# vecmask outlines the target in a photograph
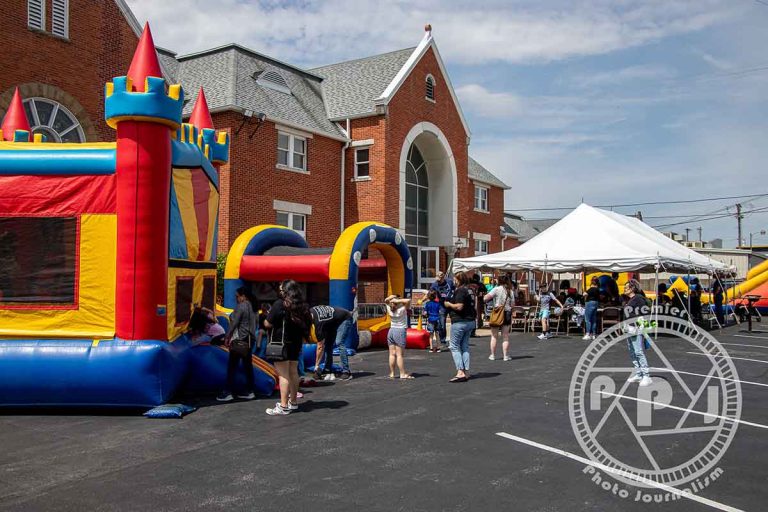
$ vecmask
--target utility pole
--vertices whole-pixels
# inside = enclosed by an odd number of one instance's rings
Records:
[[[742,210],[742,206],[739,202],[735,205],[736,209],[736,217],[737,221],[738,237],[737,248],[742,246],[742,223],[743,215],[741,214]]]
[[[643,221],[642,211],[638,210],[635,215],[638,220]]]
[[[690,228],[685,228],[686,235],[685,239],[687,243],[689,240],[689,236]]]
[[[697,228],[698,232],[698,239],[701,243],[702,239],[702,227],[699,227]]]

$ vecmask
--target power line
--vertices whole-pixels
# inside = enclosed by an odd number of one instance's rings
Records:
[[[753,0],[756,2],[763,5],[768,6],[768,2],[761,0]]]
[[[701,222],[729,217],[733,217],[735,215],[732,213],[727,213],[725,214],[713,215],[707,218],[702,218],[690,220],[683,221],[675,223],[664,224],[652,226],[656,229],[688,224],[694,222]],[[742,215],[753,213],[757,213],[764,212],[768,211],[768,207],[763,207],[750,210],[743,210],[739,213]]]
[[[613,208],[671,204],[684,204],[715,201],[735,199],[755,198],[768,196],[768,192],[762,194],[758,194],[734,196],[727,196],[686,200],[664,201],[656,201],[635,203],[604,205],[594,205],[600,208]],[[548,208],[525,208],[510,210],[505,210],[505,213],[509,213],[531,211],[554,211],[573,210],[575,207],[552,207]]]

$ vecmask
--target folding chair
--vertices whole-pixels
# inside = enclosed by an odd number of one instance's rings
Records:
[[[606,326],[612,326],[620,323],[621,319],[621,312],[620,308],[616,307],[607,307],[602,310],[601,325],[601,333],[605,330]]]
[[[526,311],[521,307],[517,306],[512,308],[511,313],[511,322],[509,327],[510,331],[519,330],[525,333],[527,326],[527,320]]]

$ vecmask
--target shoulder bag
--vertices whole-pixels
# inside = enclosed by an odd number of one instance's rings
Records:
[[[274,329],[270,332],[270,336],[268,344],[267,343],[265,358],[272,362],[285,360],[284,342],[285,332],[285,318],[283,318],[282,325],[281,338],[278,342],[274,338]]]
[[[234,329],[234,336],[231,340],[229,350],[233,353],[245,358],[249,357],[251,353],[253,340],[250,333],[244,338],[239,338],[239,326]],[[248,321],[250,326],[250,316],[254,312],[249,311]]]
[[[505,288],[506,297],[505,301],[500,305],[493,308],[489,318],[489,325],[494,328],[498,327],[502,327],[505,323],[506,317],[505,308],[506,310],[506,304],[509,299],[509,294]]]

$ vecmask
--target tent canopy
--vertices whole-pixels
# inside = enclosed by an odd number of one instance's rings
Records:
[[[667,237],[636,218],[582,204],[565,217],[521,246],[503,252],[467,258],[455,258],[451,265],[453,272],[483,268],[511,270],[537,270],[551,272],[577,272],[595,270],[621,272],[625,271],[652,270],[658,264],[660,269],[675,271],[722,272],[731,270],[729,266],[700,254]]]

